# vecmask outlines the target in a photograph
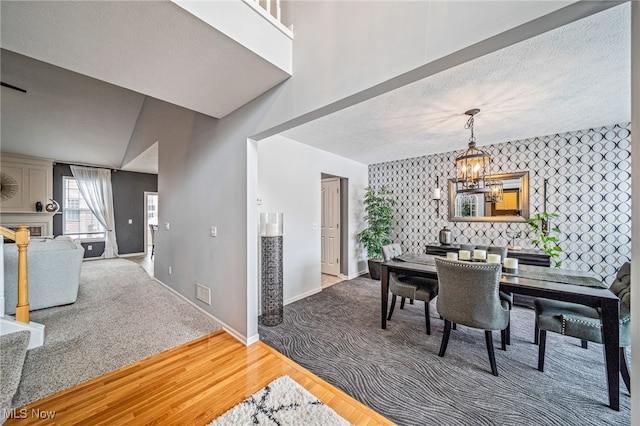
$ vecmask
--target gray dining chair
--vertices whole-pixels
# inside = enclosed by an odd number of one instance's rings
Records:
[[[452,261],[441,258],[435,258],[439,284],[437,307],[439,314],[445,319],[445,327],[440,349],[439,356],[444,357],[451,332],[452,323],[485,330],[485,337],[488,355],[493,376],[499,376],[493,346],[492,331],[501,331],[501,340],[502,350],[506,349],[505,330],[509,322],[509,308],[507,302],[500,299],[499,294],[499,288],[501,276],[501,265],[497,264],[477,263],[458,261]]]
[[[502,263],[508,254],[508,246],[487,246],[487,254],[496,254],[501,256],[501,261]],[[501,299],[507,302],[511,311],[513,304],[513,294],[502,291],[499,292]],[[508,325],[505,331],[506,339],[506,344],[510,346],[510,320]]]
[[[431,334],[429,302],[435,298],[438,293],[438,284],[437,280],[421,277],[405,275],[399,275],[395,273],[389,273],[389,290],[392,294],[392,298],[388,315],[387,320],[391,320],[392,316],[398,296],[401,296],[401,310],[404,306],[405,297],[411,300],[417,300],[424,301],[425,307],[426,333]],[[402,254],[401,245],[396,243],[384,246],[382,247],[384,261],[388,261]]]
[[[538,371],[544,371],[546,340],[547,331],[578,338],[584,341],[602,343],[602,325],[598,310],[588,306],[573,303],[544,299],[535,299],[534,304],[536,312],[536,327],[539,331]],[[620,299],[619,334],[620,347],[619,352],[620,363],[623,380],[630,393],[630,376],[625,354],[625,348],[631,346],[630,290],[631,276],[630,278],[631,266],[630,262],[625,262],[618,271],[615,279],[609,289]]]

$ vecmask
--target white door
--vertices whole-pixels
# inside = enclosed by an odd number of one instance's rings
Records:
[[[322,193],[321,234],[321,272],[327,274],[339,276],[340,272],[340,265],[339,261],[340,257],[340,180],[336,178],[322,180]]]

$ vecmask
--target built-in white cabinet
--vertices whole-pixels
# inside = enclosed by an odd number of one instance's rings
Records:
[[[0,224],[7,227],[14,227],[20,224],[29,225],[32,230],[32,235],[50,235],[52,231],[52,213],[46,212],[44,207],[49,203],[53,193],[53,164],[52,160],[10,154],[0,153]],[[37,213],[36,202],[42,203],[43,211]]]
[[[2,153],[0,157],[0,169],[2,176],[2,185],[10,185],[10,191],[2,191],[2,200],[0,206],[3,212],[36,212],[36,203],[40,201],[44,207],[52,197],[52,174],[53,164],[51,160],[7,154]]]

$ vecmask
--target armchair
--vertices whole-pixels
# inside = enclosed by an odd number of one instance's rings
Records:
[[[590,341],[602,344],[602,327],[599,312],[594,308],[572,303],[537,298],[534,302],[536,313],[536,325],[539,332],[538,339],[539,343],[538,366],[538,371],[544,371],[546,332],[550,331],[564,335],[576,337],[583,341]],[[630,376],[625,355],[625,348],[631,345],[630,293],[631,283],[630,271],[631,267],[630,262],[625,262],[618,271],[616,278],[609,289],[620,298],[619,332],[620,336],[620,357],[621,373],[626,386],[630,392]]]

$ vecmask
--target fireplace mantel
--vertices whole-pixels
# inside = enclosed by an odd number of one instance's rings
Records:
[[[19,225],[25,225],[31,228],[38,227],[41,229],[40,236],[51,236],[53,233],[53,215],[56,213],[50,212],[12,212],[0,211],[0,225],[7,227],[16,227]]]

